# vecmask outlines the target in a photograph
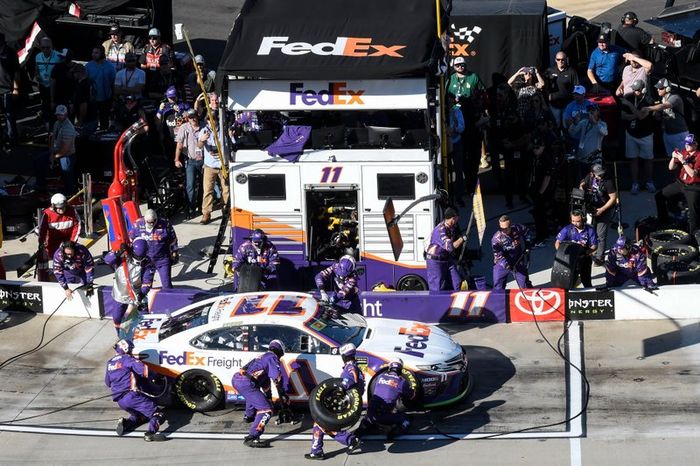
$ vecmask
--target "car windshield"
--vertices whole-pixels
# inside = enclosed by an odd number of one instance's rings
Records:
[[[346,343],[352,343],[359,347],[365,335],[367,324],[363,317],[355,314],[347,314],[333,317],[322,311],[305,324],[310,330],[321,334],[334,342],[340,346]]]
[[[206,304],[189,310],[171,318],[164,322],[160,329],[160,338],[161,340],[185,330],[207,324],[208,322],[208,315],[213,303],[210,302]]]

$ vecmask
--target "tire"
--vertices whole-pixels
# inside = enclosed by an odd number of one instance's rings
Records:
[[[551,274],[551,286],[555,288],[562,288],[568,290],[573,289],[576,284],[578,260],[582,251],[582,246],[577,243],[567,241],[561,243],[559,248],[556,253],[555,260],[552,267]]]
[[[262,289],[261,283],[263,276],[262,268],[256,264],[243,264],[237,269],[238,277],[238,287],[237,292],[241,293],[250,292],[261,291]]]
[[[175,388],[177,396],[184,406],[191,410],[199,412],[205,412],[213,409],[219,406],[224,400],[224,391],[221,381],[214,375],[209,372],[199,369],[193,369],[182,374],[176,379]]]
[[[342,385],[342,379],[338,378],[332,378],[324,381],[319,384],[312,390],[309,400],[309,408],[313,419],[317,423],[324,429],[332,431],[339,431],[350,427],[356,423],[360,419],[362,411],[362,397],[357,389],[346,390]]]
[[[674,261],[661,264],[659,266],[659,270],[657,277],[659,284],[693,284],[700,283],[700,262],[695,261],[689,262]]]
[[[675,229],[664,229],[655,231],[649,234],[649,242],[652,250],[654,250],[660,246],[685,245],[690,243],[690,236],[686,231]]]
[[[423,400],[423,394],[422,387],[413,373],[403,368],[402,372],[402,376],[411,386],[415,395],[411,400],[400,399],[399,407],[402,407],[408,409],[416,409],[422,406]],[[378,372],[372,379],[368,387],[368,400],[370,399],[374,391],[376,383],[380,374],[386,372],[386,368]]]
[[[673,246],[660,246],[653,250],[651,257],[652,272],[657,273],[658,267],[662,264],[675,261],[684,262],[690,262],[696,260],[698,256],[698,249],[689,245],[675,245]]]
[[[422,277],[418,275],[414,274],[408,274],[401,277],[397,283],[397,291],[428,291],[428,286],[427,281]]]

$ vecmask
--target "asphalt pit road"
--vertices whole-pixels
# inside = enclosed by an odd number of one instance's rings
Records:
[[[23,310],[3,309],[0,313],[0,330],[10,328],[15,326],[20,325],[30,320],[37,315],[35,312]]]

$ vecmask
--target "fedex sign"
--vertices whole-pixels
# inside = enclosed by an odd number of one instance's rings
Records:
[[[171,365],[204,366],[205,364],[205,357],[196,356],[195,353],[187,351],[177,354],[171,354],[167,351],[159,351],[159,364],[163,364],[166,363]]]
[[[396,45],[388,46],[377,44],[372,44],[372,38],[342,37],[337,37],[335,42],[322,42],[315,44],[304,42],[289,42],[289,36],[267,36],[262,39],[257,55],[270,55],[273,49],[279,49],[282,54],[293,56],[309,54],[310,53],[321,56],[330,56],[367,57],[388,56],[392,57],[403,58],[399,51],[407,46],[403,45]]]
[[[328,87],[320,90],[306,89],[303,82],[292,82],[290,85],[289,97],[290,95],[290,105],[299,105],[300,103],[307,106],[322,105],[363,105],[362,96],[366,90],[357,90],[347,89],[347,82],[329,82]]]

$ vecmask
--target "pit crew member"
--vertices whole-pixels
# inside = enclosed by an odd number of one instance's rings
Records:
[[[361,307],[359,299],[359,290],[357,284],[357,276],[355,259],[349,255],[344,255],[337,262],[318,273],[315,277],[315,282],[321,296],[321,300],[330,303],[343,312],[361,313]]]
[[[58,282],[64,290],[66,299],[72,300],[73,291],[69,288],[68,283],[79,283],[85,287],[85,293],[87,297],[91,297],[94,292],[93,285],[94,260],[88,249],[84,246],[71,241],[64,241],[53,255],[53,272]]]
[[[430,291],[451,290],[461,290],[462,277],[457,268],[457,264],[453,256],[454,251],[464,243],[466,236],[458,237],[458,214],[454,208],[446,208],[444,215],[444,220],[437,225],[432,232],[429,247],[425,250],[428,286]]]
[[[509,274],[513,274],[519,287],[522,288],[532,288],[528,273],[527,262],[524,258],[529,246],[528,235],[528,231],[526,227],[520,224],[512,225],[510,218],[506,215],[499,217],[499,229],[493,236],[491,242],[494,255],[493,278],[493,289],[505,289],[507,278]]]
[[[656,289],[650,270],[647,266],[647,255],[639,246],[630,241],[624,236],[620,236],[613,247],[609,251],[605,263],[605,269],[606,287],[614,287],[621,286],[630,279],[646,289]]]
[[[55,252],[64,241],[77,241],[81,228],[81,221],[79,216],[73,207],[69,205],[65,195],[56,192],[51,198],[51,206],[47,208],[43,211],[39,225],[39,247],[37,261],[38,279],[41,281],[48,281],[48,260],[53,257]]]
[[[580,244],[583,248],[581,256],[578,261],[578,272],[584,287],[589,288],[592,286],[591,279],[592,257],[598,246],[598,241],[596,232],[594,228],[584,222],[583,213],[579,210],[575,210],[570,213],[571,224],[566,226],[557,234],[555,244],[555,249],[559,249],[561,242],[566,241],[574,242]]]
[[[238,290],[239,278],[238,268],[244,264],[256,264],[260,266],[262,270],[262,278],[261,283],[262,289],[270,290],[274,290],[278,288],[277,268],[280,262],[279,255],[275,246],[267,237],[263,230],[259,229],[255,229],[249,240],[242,243],[234,254],[233,267],[235,272],[233,285],[235,290]]]
[[[173,227],[167,219],[159,218],[154,209],[148,209],[142,218],[138,219],[134,224],[129,232],[129,236],[132,242],[137,239],[142,239],[146,241],[148,246],[147,256],[156,267],[163,288],[166,289],[172,288],[171,275],[171,266],[177,263],[179,259],[177,236]]]
[[[122,418],[117,422],[116,431],[117,435],[122,436],[125,432],[132,431],[148,419],[148,428],[144,435],[144,441],[164,441],[165,437],[158,432],[163,415],[156,403],[141,391],[139,385],[139,378],[148,376],[148,367],[142,362],[134,357],[132,353],[134,346],[132,341],[127,339],[121,339],[114,346],[116,354],[107,363],[105,378],[105,384],[112,390],[112,399],[124,410],[131,415],[127,418]]]

